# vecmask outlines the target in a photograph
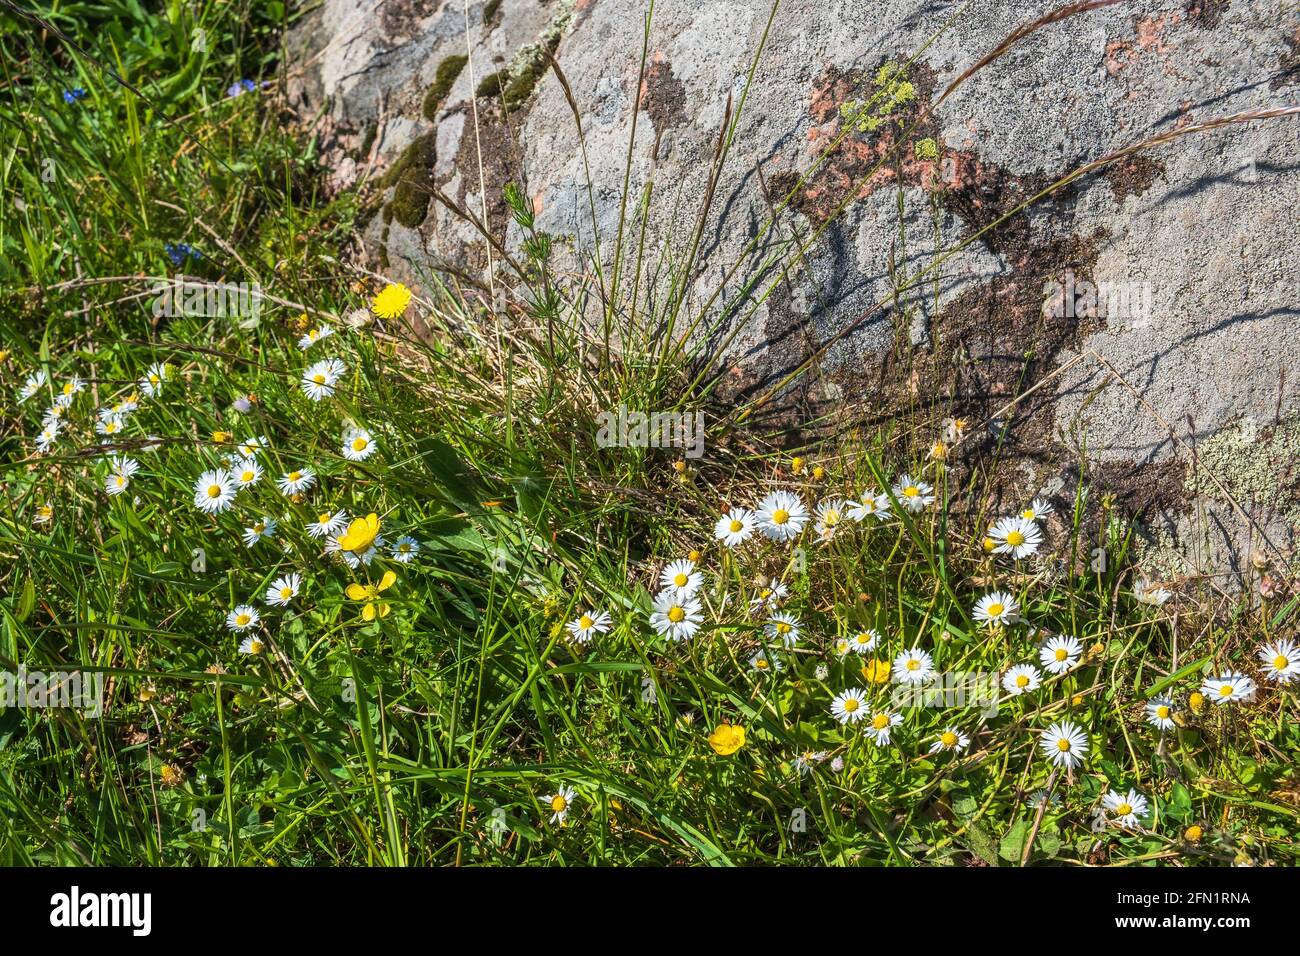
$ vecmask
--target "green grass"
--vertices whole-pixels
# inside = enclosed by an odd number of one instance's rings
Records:
[[[1042,556],[1016,564],[982,553],[984,461],[964,487],[925,452],[941,433],[940,414],[802,447],[800,465],[749,421],[757,406],[719,407],[692,344],[711,321],[685,295],[710,196],[671,250],[640,245],[643,197],[627,196],[617,247],[575,279],[561,276],[517,189],[507,191],[525,249],[498,267],[513,291],[500,313],[463,277],[431,276],[399,322],[347,324],[385,283],[342,263],[349,234],[379,196],[320,197],[311,140],[284,129],[273,98],[285,12],[278,4],[201,4],[197,22],[180,5],[46,4],[42,16],[87,48],[84,54],[7,16],[0,39],[3,203],[0,237],[4,495],[0,524],[0,669],[81,670],[105,675],[103,717],[65,709],[0,710],[0,863],[125,865],[790,864],[897,865],[1294,863],[1298,797],[1295,693],[1265,682],[1254,703],[1193,711],[1187,698],[1211,669],[1256,669],[1257,644],[1293,632],[1293,605],[1208,607],[1182,598],[1156,609],[1133,599],[1132,523],[1098,496],[1059,503]],[[943,670],[996,671],[1037,658],[1035,629],[1077,635],[1088,651],[1078,668],[984,717],[977,706],[909,709],[887,749],[830,718],[832,696],[861,685],[883,706],[891,688],[865,683],[859,656],[837,657],[834,640],[870,626],[881,634],[880,660],[920,645]],[[904,470],[935,484],[938,505],[906,520],[849,526],[826,545],[719,547],[712,530],[722,504],[751,505],[774,487],[795,490],[809,503],[886,487]],[[174,273],[163,246],[181,241],[204,253],[182,269],[206,282],[256,282],[268,296],[255,329],[225,319],[151,316],[150,278]],[[706,457],[687,461],[670,450],[598,447],[599,413],[616,407],[708,413]],[[322,508],[381,515],[383,535],[413,534],[423,546],[409,565],[385,556],[352,571],[303,530]],[[699,550],[705,627],[685,645],[659,639],[646,621],[661,564]],[[153,362],[173,371],[158,398],[143,398],[113,447],[141,463],[125,495],[108,496],[95,410],[127,398]],[[194,480],[252,436],[266,436],[265,477],[214,518],[193,506]],[[748,604],[777,577],[806,633],[792,652],[772,644]],[[1074,775],[1054,774],[1036,746],[1038,731],[1062,718],[1084,727],[1092,749]],[[1142,832],[1092,826],[1102,790],[1134,786],[1153,802]],[[990,631],[972,620],[973,602],[995,585],[1014,591],[1030,624]],[[42,411],[73,374],[87,381],[50,453],[34,451]],[[241,602],[259,607],[267,653],[241,656],[224,616]],[[333,397],[312,403],[298,385],[304,365],[332,355],[348,366]],[[760,280],[727,301],[732,318],[755,306],[801,254],[786,241]],[[346,587],[377,581],[392,569],[391,614],[366,623]],[[593,606],[610,612],[614,626],[583,649],[567,641],[562,625]],[[1143,702],[1162,692],[1181,708],[1179,729],[1163,735],[1143,721]],[[341,433],[352,422],[372,431],[379,451],[359,464],[341,456]],[[271,479],[302,465],[316,469],[320,483],[299,501],[282,496]],[[305,593],[285,609],[259,600],[272,579],[301,572]],[[707,740],[723,721],[746,728],[744,747],[720,757]],[[929,744],[949,725],[973,738],[965,754],[930,756]],[[245,547],[241,531],[264,514],[281,522],[276,540]],[[563,784],[577,792],[566,826],[552,825],[547,800]],[[43,368],[52,383],[26,403],[16,397],[27,375]],[[296,339],[323,319],[337,332],[303,353]],[[1101,527],[1108,560],[1094,572],[1086,527]],[[1027,796],[1050,785],[1061,800],[1039,816]],[[229,99],[224,90],[244,76],[272,87]],[[748,664],[760,648],[784,670],[762,674]],[[723,163],[743,100],[718,148]],[[805,753],[823,754],[807,774],[795,762]],[[60,93],[76,86],[88,96],[69,106]],[[195,51],[195,26],[213,42]]]

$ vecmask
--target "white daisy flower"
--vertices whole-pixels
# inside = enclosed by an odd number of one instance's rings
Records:
[[[267,604],[274,606],[286,606],[295,598],[300,595],[302,582],[301,574],[297,572],[292,572],[274,580],[266,591],[265,600]]]
[[[695,570],[695,563],[688,559],[679,559],[668,564],[660,573],[660,586],[663,591],[671,592],[676,596],[684,598],[692,596],[699,590],[703,583],[703,577],[701,573]]]
[[[895,497],[903,508],[912,513],[917,513],[921,512],[935,501],[935,497],[932,493],[933,489],[931,485],[904,473],[892,488]]]
[[[980,598],[973,610],[973,616],[976,621],[990,626],[1000,624],[1011,626],[1019,621],[1019,605],[1012,595],[1006,592],[993,592]]]
[[[1257,653],[1264,666],[1265,675],[1271,680],[1285,685],[1300,676],[1300,647],[1292,640],[1286,639],[1263,645]]]
[[[1062,802],[1059,794],[1054,791],[1050,792],[1040,788],[1032,793],[1026,798],[1029,806],[1036,810],[1046,804],[1049,809],[1054,806],[1060,806]]]
[[[1031,521],[1017,517],[1006,517],[998,520],[989,531],[988,535],[995,543],[994,552],[1010,554],[1013,559],[1019,560],[1035,553],[1042,543],[1042,534],[1037,524]]]
[[[727,548],[735,548],[749,538],[753,532],[755,521],[754,513],[745,508],[735,507],[719,518],[715,526],[715,538],[721,541]]]
[[[565,785],[561,785],[555,794],[544,798],[551,812],[550,822],[562,825],[564,824],[571,809],[573,801],[576,796],[576,790]]]
[[[771,610],[776,608],[787,598],[789,593],[788,588],[784,583],[773,580],[768,587],[762,589],[757,596],[750,601],[750,608],[752,612],[761,609]]]
[[[1237,672],[1229,672],[1221,676],[1209,678],[1203,683],[1201,691],[1206,698],[1221,706],[1234,702],[1253,699],[1256,689],[1254,681],[1249,677]]]
[[[968,748],[970,741],[969,737],[954,727],[949,727],[942,731],[928,751],[932,754],[940,752],[949,752],[960,753]]]
[[[1155,585],[1143,578],[1136,581],[1133,587],[1134,598],[1140,603],[1155,606],[1159,606],[1168,601],[1172,593],[1161,587]]]
[[[901,713],[886,711],[874,713],[864,729],[865,735],[872,739],[876,746],[883,747],[889,744],[892,729],[903,721]]]
[[[854,650],[852,644],[848,638],[841,637],[836,639],[832,647],[832,650],[836,657],[845,657]]]
[[[335,388],[347,368],[340,359],[333,358],[317,362],[305,369],[302,376],[301,385],[303,391],[312,401],[320,401],[333,395]]]
[[[19,402],[25,402],[31,398],[44,387],[48,380],[47,373],[43,370],[40,370],[28,376],[23,386],[19,392]]]
[[[1112,790],[1104,794],[1102,798],[1103,805],[1110,811],[1114,824],[1130,828],[1136,828],[1140,820],[1146,816],[1148,804],[1147,799],[1134,789],[1130,788],[1127,792],[1122,794]]]
[[[316,479],[314,471],[309,468],[291,471],[277,479],[276,484],[284,495],[289,496],[306,492],[314,486]]]
[[[53,505],[48,501],[38,507],[33,518],[33,524],[47,524],[51,522],[53,517]]]
[[[1168,698],[1160,697],[1150,701],[1145,705],[1145,709],[1148,723],[1162,730],[1173,729],[1176,725],[1173,717],[1175,710],[1173,703]]]
[[[824,761],[828,755],[827,751],[804,751],[795,757],[793,761],[793,767],[800,776],[808,776],[816,764]]]
[[[162,386],[169,378],[170,374],[169,367],[163,363],[155,363],[150,365],[138,383],[139,390],[148,397],[155,397],[160,394]]]
[[[62,427],[62,422],[54,420],[46,423],[37,436],[35,442],[37,452],[44,453],[48,452],[57,439]]]
[[[329,325],[322,324],[321,326],[312,329],[305,334],[299,339],[298,344],[299,348],[305,351],[313,345],[333,334],[333,330]]]
[[[702,620],[702,608],[700,602],[692,597],[679,597],[673,593],[665,591],[654,597],[653,609],[650,615],[650,625],[656,632],[670,640],[680,642],[690,639],[700,627]]]
[[[873,651],[879,643],[880,636],[876,630],[868,628],[856,632],[849,640],[850,649],[855,652],[861,654]]]
[[[256,626],[261,619],[255,608],[250,605],[239,605],[229,612],[226,618],[226,625],[229,630],[236,632],[246,631]]]
[[[250,459],[254,458],[257,452],[264,449],[269,448],[269,440],[264,436],[259,436],[246,439],[236,446],[236,454],[242,459]]]
[[[765,650],[760,649],[750,657],[749,663],[752,668],[759,671],[767,673],[778,673],[784,669],[784,665],[778,660],[774,660],[769,658]]]
[[[414,560],[420,548],[420,542],[414,537],[407,535],[402,535],[391,546],[390,551],[395,561],[405,564]]]
[[[894,659],[892,668],[894,680],[899,683],[910,684],[923,684],[934,677],[935,671],[931,655],[925,651],[915,647],[901,653]]]
[[[219,513],[228,510],[233,504],[237,487],[230,474],[223,469],[205,471],[197,481],[194,488],[194,502],[197,507],[208,513]]]
[[[116,436],[121,434],[125,425],[125,420],[119,415],[115,414],[111,414],[97,422],[95,429],[98,434],[108,437]]]
[[[84,388],[84,382],[78,376],[74,376],[70,381],[65,383],[60,389],[55,399],[55,404],[65,407],[69,407],[72,403],[76,394],[80,393]]]
[[[1047,516],[1053,513],[1054,510],[1050,503],[1043,499],[1039,498],[1035,498],[1029,506],[1021,511],[1019,517],[1024,520],[1034,522],[1040,522]]]
[[[833,698],[830,707],[831,714],[840,724],[849,724],[856,723],[868,716],[866,692],[858,689],[848,689]]]
[[[815,510],[815,529],[819,537],[824,541],[830,539],[841,526],[847,516],[845,511],[846,505],[844,499],[834,498],[819,503]]]
[[[42,420],[42,425],[47,425],[53,423],[57,423],[61,425],[66,416],[67,410],[64,406],[56,404],[46,409],[43,413]]]
[[[312,522],[307,525],[308,534],[313,538],[336,536],[347,528],[348,523],[348,515],[344,509],[333,513],[326,511],[318,514],[316,521]]]
[[[349,460],[358,462],[366,460],[375,452],[376,446],[372,435],[368,430],[358,427],[353,427],[344,434],[343,438],[342,455]]]
[[[328,540],[325,549],[326,553],[336,552],[348,567],[353,570],[370,565],[381,549],[388,545],[383,535],[378,535],[367,550],[359,554],[342,548],[337,537],[333,537]]]
[[[1052,763],[1072,769],[1080,764],[1089,750],[1089,743],[1087,737],[1077,725],[1069,721],[1062,721],[1051,724],[1046,730],[1040,732],[1040,748]]]
[[[892,503],[887,495],[876,493],[875,488],[861,494],[858,499],[846,503],[848,517],[855,522],[861,522],[871,517],[883,522],[892,517],[891,511]]]
[[[608,633],[613,620],[607,611],[591,609],[566,624],[566,628],[572,640],[585,645],[597,634]]]
[[[246,547],[251,548],[256,545],[260,540],[272,538],[277,527],[277,523],[274,519],[264,516],[250,527],[245,529],[242,536]]]
[[[244,638],[241,642],[238,649],[240,654],[249,655],[259,655],[265,652],[266,646],[263,640],[259,636],[251,635]]]
[[[797,618],[786,612],[773,613],[764,626],[764,631],[769,640],[780,641],[788,648],[794,647],[798,642],[801,632],[801,625]]]
[[[809,514],[801,498],[792,492],[782,490],[770,493],[760,502],[756,510],[756,521],[759,531],[772,540],[782,542],[791,540],[799,535],[809,520]]]
[[[118,456],[111,459],[110,472],[105,479],[105,492],[111,496],[115,496],[124,492],[130,484],[130,480],[140,467],[138,462],[133,459]]]
[[[1048,639],[1040,649],[1039,655],[1041,664],[1050,674],[1065,674],[1076,665],[1083,652],[1083,646],[1074,636],[1060,635]]]
[[[1009,694],[1016,696],[1033,691],[1041,685],[1041,674],[1033,664],[1022,664],[1011,668],[1004,674],[1001,682],[1003,687]]]
[[[243,458],[233,465],[230,472],[238,488],[247,488],[256,485],[263,475],[263,469],[254,458]]]

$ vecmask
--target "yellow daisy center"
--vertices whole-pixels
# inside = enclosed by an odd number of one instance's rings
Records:
[[[1114,809],[1117,816],[1125,816],[1132,813],[1132,807],[1127,803],[1122,803]]]
[[[125,476],[119,474],[114,476],[115,484],[119,487],[125,486],[126,480]]]
[[[840,515],[838,511],[834,510],[830,510],[826,514],[823,520],[827,526],[833,526],[839,523],[840,519]]]
[[[904,496],[909,497],[915,497],[919,496],[920,492],[918,487],[911,485],[903,489]]]
[[[1063,737],[1059,738],[1056,745],[1059,751],[1064,752],[1068,752],[1071,748],[1071,744],[1069,739]]]
[[[777,508],[772,515],[772,522],[777,525],[781,525],[785,523],[789,520],[789,512],[784,509]]]
[[[215,499],[220,497],[222,492],[221,486],[217,484],[213,484],[208,487],[207,492],[208,498]]]
[[[669,621],[673,623],[681,623],[685,618],[685,612],[683,608],[679,606],[672,606],[667,612],[666,616]]]
[[[585,630],[590,629],[594,623],[591,617],[584,615],[579,618],[578,624],[580,629]]]
[[[946,731],[941,736],[940,740],[943,745],[950,748],[955,746],[958,741],[958,738],[956,734],[950,731]]]
[[[789,633],[792,629],[792,627],[789,623],[782,621],[777,621],[775,624],[775,630],[777,634],[782,635]]]
[[[1005,608],[1002,603],[994,602],[987,606],[987,614],[991,617],[995,617],[999,616],[1004,612]]]
[[[1027,675],[1021,674],[1015,678],[1015,683],[1018,688],[1025,688],[1029,683],[1029,679]]]
[[[1276,670],[1284,670],[1290,663],[1288,658],[1283,655],[1278,655],[1273,660],[1273,665]]]
[[[236,624],[240,626],[244,626],[248,624],[251,619],[249,615],[245,613],[242,613],[236,616]]]
[[[326,524],[330,521],[331,515],[328,513],[325,513],[318,515],[318,524]]]
[[[1007,543],[1012,546],[1020,546],[1025,542],[1025,538],[1024,534],[1018,531],[1012,531],[1007,534],[1006,539]]]
[[[909,671],[917,671],[921,665],[917,659],[909,659],[906,663],[906,669]]]
[[[315,384],[322,385],[326,382],[326,376],[322,373],[316,373],[313,377],[313,381]]]
[[[766,669],[770,666],[766,658],[758,657],[760,658],[756,658],[754,666],[759,669]]]
[[[889,719],[888,715],[882,713],[874,716],[872,720],[872,725],[874,729],[879,730],[884,729],[889,723]]]
[[[849,698],[844,701],[843,706],[844,711],[850,713],[854,712],[859,708],[860,704],[858,700],[854,698]]]
[[[1231,684],[1223,684],[1219,690],[1221,696],[1226,697],[1231,696],[1234,689]]]
[[[293,589],[287,586],[281,588],[279,593],[281,598],[287,600],[293,596]]]
[[[241,474],[241,480],[245,482],[249,482],[253,480],[255,473],[251,470],[244,470]]]
[[[289,474],[288,477],[289,481],[296,482],[300,480],[302,476],[301,472],[295,471]]]
[[[678,587],[683,587],[687,584],[689,579],[687,574],[683,573],[677,573],[673,578],[674,584]]]
[[[734,519],[730,521],[729,530],[733,533],[737,533],[743,530],[743,522]]]
[[[262,642],[254,639],[249,646],[250,652],[254,654],[260,654],[262,651],[264,646]]]
[[[1155,712],[1158,718],[1163,720],[1168,718],[1170,714],[1170,707],[1163,705],[1158,705]]]
[[[558,813],[566,810],[568,805],[567,799],[562,795],[557,795],[553,797],[550,804],[553,811]]]
[[[1061,647],[1056,649],[1054,656],[1056,661],[1061,662],[1065,661],[1069,655],[1066,648]]]
[[[353,450],[359,452],[365,450],[368,446],[368,440],[362,437],[358,437],[353,439],[351,446]]]

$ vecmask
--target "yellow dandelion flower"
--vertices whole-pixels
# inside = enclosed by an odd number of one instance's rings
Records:
[[[375,296],[371,308],[376,316],[386,319],[393,319],[403,315],[412,297],[412,291],[401,283],[387,285]]]

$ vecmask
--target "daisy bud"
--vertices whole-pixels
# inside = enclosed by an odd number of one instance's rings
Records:
[[[936,441],[932,446],[930,452],[930,459],[937,461],[942,461],[946,459],[947,455],[947,449],[943,442]]]
[[[791,461],[791,470],[794,475],[798,475],[802,473],[805,463],[803,457],[796,456]]]
[[[824,468],[820,466],[815,466],[812,471],[812,475],[814,479],[820,481],[824,479],[826,474]]]
[[[1194,713],[1200,713],[1205,704],[1205,699],[1202,693],[1198,691],[1192,693],[1189,698],[1189,706]]]
[[[679,474],[684,474],[687,469],[687,464],[684,459],[679,459],[674,461],[672,467]]]
[[[1194,825],[1188,827],[1184,832],[1184,839],[1191,843],[1197,843],[1203,838],[1203,829],[1198,825]]]
[[[701,559],[702,556],[700,552],[696,550],[693,550],[688,553],[688,559],[693,563],[698,563]]]

